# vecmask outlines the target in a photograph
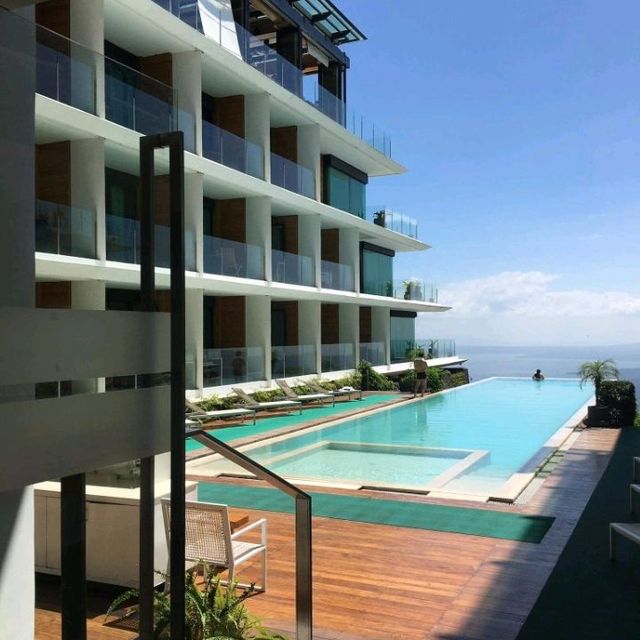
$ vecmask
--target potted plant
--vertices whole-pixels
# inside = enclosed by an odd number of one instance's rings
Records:
[[[373,222],[377,225],[383,227],[385,226],[385,213],[384,209],[382,209],[375,212]]]
[[[420,281],[411,277],[410,279],[403,281],[403,285],[405,290],[404,295],[404,300],[418,300],[422,299],[422,286]]]
[[[604,380],[617,380],[620,375],[613,359],[607,359],[605,360],[597,360],[583,363],[578,371],[581,385],[587,382],[593,383],[595,388],[595,393],[596,405],[588,407],[588,416],[587,421],[590,426],[606,426],[609,421],[609,409],[601,404],[601,385]]]

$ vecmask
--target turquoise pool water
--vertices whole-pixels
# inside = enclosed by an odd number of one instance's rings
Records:
[[[250,448],[249,455],[277,473],[289,478],[331,483],[418,489],[440,489],[454,493],[500,495],[500,488],[541,449],[547,440],[591,398],[594,390],[589,385],[581,388],[577,380],[546,380],[538,383],[528,379],[493,378],[482,382],[428,397],[422,401],[390,408],[365,417],[350,419],[340,424],[314,429],[280,440]],[[208,462],[205,468],[213,473],[234,471],[226,462]]]

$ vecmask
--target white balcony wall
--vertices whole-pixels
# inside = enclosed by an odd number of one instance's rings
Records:
[[[321,370],[321,302],[313,300],[298,301],[298,322],[299,344],[304,345],[313,345],[315,350],[315,370],[318,374]]]
[[[256,198],[246,198],[246,240],[247,244],[257,246],[262,248],[264,253],[264,273],[266,281],[271,281],[272,273],[271,234],[271,207],[269,198],[254,197]]]
[[[196,244],[196,271],[202,274],[203,270],[203,175],[198,173],[187,173],[185,176],[185,231],[192,234]]]
[[[189,379],[190,373],[187,369],[187,388],[193,386],[198,389],[203,389],[203,291],[198,289],[185,289],[185,308],[186,316],[185,339],[185,349],[188,365],[194,367],[192,380]]]
[[[359,246],[359,233],[356,229],[342,228],[339,233],[339,248],[340,262],[348,265],[352,267],[354,276],[354,291],[360,292],[360,269]]]
[[[298,217],[298,253],[311,258],[314,265],[314,286],[321,287],[321,224],[320,217],[315,215],[302,215]]]
[[[195,136],[195,153],[202,156],[202,53],[198,51],[187,51],[173,54],[172,61],[173,88],[177,90],[178,108],[193,116],[195,126],[193,130],[189,132],[185,131],[185,144],[190,136]]]
[[[245,138],[249,141],[262,147],[264,154],[264,176],[271,176],[270,149],[270,101],[269,94],[264,94],[254,94],[246,95],[244,100],[245,110]]]
[[[354,304],[339,304],[339,335],[340,343],[350,344],[353,345],[354,361],[355,365],[359,360],[359,306]]]
[[[262,347],[264,350],[264,364],[265,380],[271,379],[271,299],[267,296],[246,296],[246,347]]]
[[[104,140],[93,138],[94,139],[76,140],[71,141],[71,205],[96,212],[96,257],[103,262],[106,258],[106,225],[105,196],[105,163]]]
[[[301,165],[310,169],[314,172],[315,182],[315,199],[320,199],[321,189],[320,176],[321,178],[320,163],[321,159],[320,148],[320,129],[319,125],[307,125],[298,127],[298,163]]]
[[[372,342],[382,342],[384,345],[384,364],[390,364],[390,310],[386,307],[372,307]]]

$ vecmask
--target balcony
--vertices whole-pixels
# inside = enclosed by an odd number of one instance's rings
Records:
[[[272,346],[271,355],[272,378],[282,378],[305,375],[317,374],[315,358],[316,351],[314,345],[294,345],[290,346]]]
[[[368,362],[375,366],[385,364],[385,346],[383,342],[372,342],[368,343],[360,343],[360,359]]]
[[[355,291],[354,276],[353,267],[350,265],[323,260],[321,262],[321,286],[324,288],[345,291]]]
[[[381,281],[377,282],[371,281],[367,281],[363,293],[411,301],[438,303],[438,289],[436,285],[423,282],[422,280],[413,278],[405,280]]]
[[[258,145],[250,142],[207,121],[203,121],[202,125],[203,131],[203,154],[206,158],[260,179],[264,179],[265,175],[264,168],[264,150]]]
[[[271,152],[271,182],[276,185],[309,198],[315,199],[315,177],[314,172],[310,169]]]
[[[354,345],[350,343],[340,343],[336,344],[323,344],[321,348],[321,368],[323,372],[334,371],[339,371],[353,369],[355,365],[354,358]]]
[[[96,212],[92,210],[49,202],[37,199],[35,213],[36,251],[54,254],[96,259]]]
[[[204,349],[203,370],[203,379],[205,387],[235,384],[264,380],[264,349],[260,347],[233,347],[229,348],[220,348]]]
[[[272,250],[272,279],[277,282],[305,286],[315,286],[315,272],[313,260],[309,257],[277,250]]]
[[[305,75],[302,70],[277,53],[273,48],[238,24],[229,23],[223,14],[219,14],[213,18],[217,21],[217,32],[206,34],[208,38],[220,44],[236,55],[241,55],[243,60],[282,87],[304,100],[309,104],[387,157],[391,157],[391,139],[384,131],[349,107],[341,100],[319,85],[316,79],[311,75]],[[157,4],[200,32],[204,33],[203,25],[195,2],[181,2],[181,0],[153,0]]]
[[[418,235],[417,221],[410,217],[392,210],[383,205],[379,206],[371,206],[367,207],[367,219],[377,225],[412,238],[417,239]]]
[[[401,339],[397,340],[391,339],[391,358],[392,362],[405,361],[414,359],[416,355],[416,350],[422,350],[426,359],[450,358],[456,356],[456,345],[455,340],[449,339],[431,339],[409,340]]]
[[[262,247],[229,240],[204,234],[203,242],[204,272],[228,276],[263,280],[265,275],[264,261],[264,251]]]
[[[106,250],[108,260],[133,264],[140,264],[140,221],[132,219],[108,214],[106,218]],[[154,225],[155,263],[156,267],[170,268],[170,228],[162,225]],[[196,271],[195,248],[195,235],[191,232],[185,230],[185,266],[188,271]]]

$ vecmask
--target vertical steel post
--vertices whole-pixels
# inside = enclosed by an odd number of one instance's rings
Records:
[[[312,544],[312,532],[311,501],[309,496],[297,495],[295,501],[296,508],[295,519],[296,561],[296,640],[312,640],[312,558],[311,554]]]
[[[84,473],[61,478],[61,586],[62,640],[86,640],[87,636],[86,618],[87,614],[86,589],[86,522],[85,477]]]

